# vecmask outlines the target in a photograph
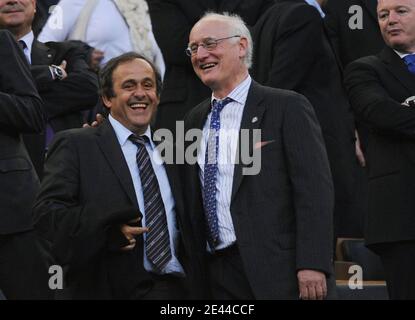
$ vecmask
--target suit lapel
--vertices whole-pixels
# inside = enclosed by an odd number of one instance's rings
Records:
[[[117,138],[113,129],[109,121],[106,121],[96,129],[97,142],[100,148],[111,167],[114,173],[117,177],[122,187],[130,199],[134,206],[138,208],[138,204],[134,188],[132,179],[126,162]]]
[[[376,22],[376,23],[378,22],[377,15],[377,1],[375,0],[360,0],[361,3],[366,7],[369,14]]]
[[[32,46],[31,58],[33,66],[34,65],[51,65],[55,54],[55,52],[44,44],[36,40],[34,40]]]
[[[242,130],[248,130],[251,132],[255,129],[259,129],[260,127],[265,110],[265,106],[261,104],[262,98],[260,94],[261,89],[260,85],[253,81],[249,90],[243,113],[241,124],[240,131],[238,146],[240,147],[241,143],[240,139]],[[231,203],[235,197],[243,179],[243,169],[246,164],[243,164],[241,160],[241,153],[239,147],[237,153],[239,157],[234,169],[234,174],[232,190]],[[249,147],[249,154],[252,155],[253,150],[253,146],[250,140]]]
[[[415,76],[409,72],[405,63],[391,48],[387,47],[382,50],[382,51],[379,55],[379,57],[384,63],[386,67],[401,84],[408,89],[411,95],[415,95]]]

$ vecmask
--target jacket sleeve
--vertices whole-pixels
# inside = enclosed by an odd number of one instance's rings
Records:
[[[81,268],[93,260],[104,251],[115,245],[108,240],[115,238],[122,239],[120,230],[116,235],[114,227],[133,219],[137,216],[137,210],[128,207],[120,209],[114,212],[109,212],[98,203],[82,201],[79,155],[75,140],[77,136],[71,136],[71,131],[58,133],[55,140],[50,149],[46,163],[44,177],[41,185],[41,189],[34,207],[35,228],[41,236],[50,246],[52,252],[58,263],[68,265],[72,268]]]
[[[314,269],[330,274],[332,270],[332,263],[334,191],[328,159],[320,127],[312,106],[305,97],[296,94],[291,96],[287,101],[284,114],[283,127],[284,143],[290,179],[293,189],[293,201],[295,208],[297,232],[296,269]]]
[[[382,83],[378,73],[373,66],[377,58],[374,56],[370,56],[356,61],[348,65],[345,71],[345,83],[351,104],[357,116],[376,130],[384,131],[390,134],[402,135],[408,138],[415,138],[415,113],[414,109],[402,105],[402,101],[397,101],[392,98]]]
[[[44,101],[48,118],[52,118],[75,112],[89,109],[95,106],[98,100],[98,81],[97,76],[90,68],[87,63],[87,51],[83,45],[72,42],[67,42],[60,44],[51,42],[46,44],[59,50],[66,50],[63,58],[67,63],[66,71],[68,75],[64,80],[53,80],[50,73],[48,66],[33,66],[31,71],[35,79],[38,90]]]
[[[0,129],[12,132],[42,132],[44,125],[44,120],[43,105],[35,86],[25,57],[10,33],[4,30],[0,32]]]

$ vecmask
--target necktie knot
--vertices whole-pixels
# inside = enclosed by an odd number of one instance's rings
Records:
[[[145,146],[146,143],[149,143],[149,138],[145,135],[139,136],[132,134],[131,134],[128,139],[137,146]]]
[[[226,97],[226,98],[222,100],[218,100],[214,99],[212,102],[212,112],[216,112],[220,113],[225,106],[229,103],[233,101],[233,99],[228,97]]]
[[[27,47],[26,43],[22,40],[20,40],[19,39],[18,44],[22,50],[25,50]]]
[[[403,59],[408,68],[411,73],[415,74],[415,54],[410,54],[406,56]]]

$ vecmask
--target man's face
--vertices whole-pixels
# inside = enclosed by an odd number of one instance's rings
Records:
[[[16,36],[23,36],[31,30],[31,25],[34,17],[36,5],[36,0],[0,0],[0,28],[9,29]]]
[[[156,111],[159,101],[157,94],[155,74],[150,64],[144,60],[136,58],[136,59],[118,65],[115,69],[112,76],[113,82],[113,89],[115,96],[111,98],[103,98],[104,103],[110,110],[111,115],[128,129],[137,134],[143,134],[146,130],[152,119]]]
[[[379,25],[384,39],[388,46],[399,51],[410,53],[415,52],[415,0],[379,0],[377,9]]]
[[[247,71],[242,59],[246,54],[247,42],[245,38],[236,37],[220,41],[215,48],[210,51],[200,46],[195,54],[191,56],[192,64],[195,72],[204,84],[211,88],[213,91],[230,89],[235,86],[235,80],[237,85],[238,83],[240,74]],[[189,48],[193,45],[202,43],[210,39],[219,39],[233,36],[236,34],[231,34],[230,28],[226,22],[220,20],[206,19],[198,22],[193,28],[189,37]]]

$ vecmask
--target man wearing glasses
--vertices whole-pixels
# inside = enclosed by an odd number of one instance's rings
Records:
[[[188,210],[196,238],[195,245],[198,255],[205,257],[210,289],[214,299],[323,299],[331,292],[332,256],[332,227],[333,189],[329,167],[320,128],[311,105],[303,96],[292,92],[264,87],[252,80],[248,72],[252,58],[252,42],[250,34],[240,17],[231,15],[207,14],[192,28],[186,52],[190,57],[195,73],[212,91],[212,97],[190,110],[185,119],[185,129],[198,128],[204,131],[197,154],[197,165],[185,164],[184,175]],[[254,175],[248,175],[240,150],[247,146],[242,130],[252,133],[256,129],[261,131],[259,142],[249,144],[249,151],[260,151],[261,170]]]

